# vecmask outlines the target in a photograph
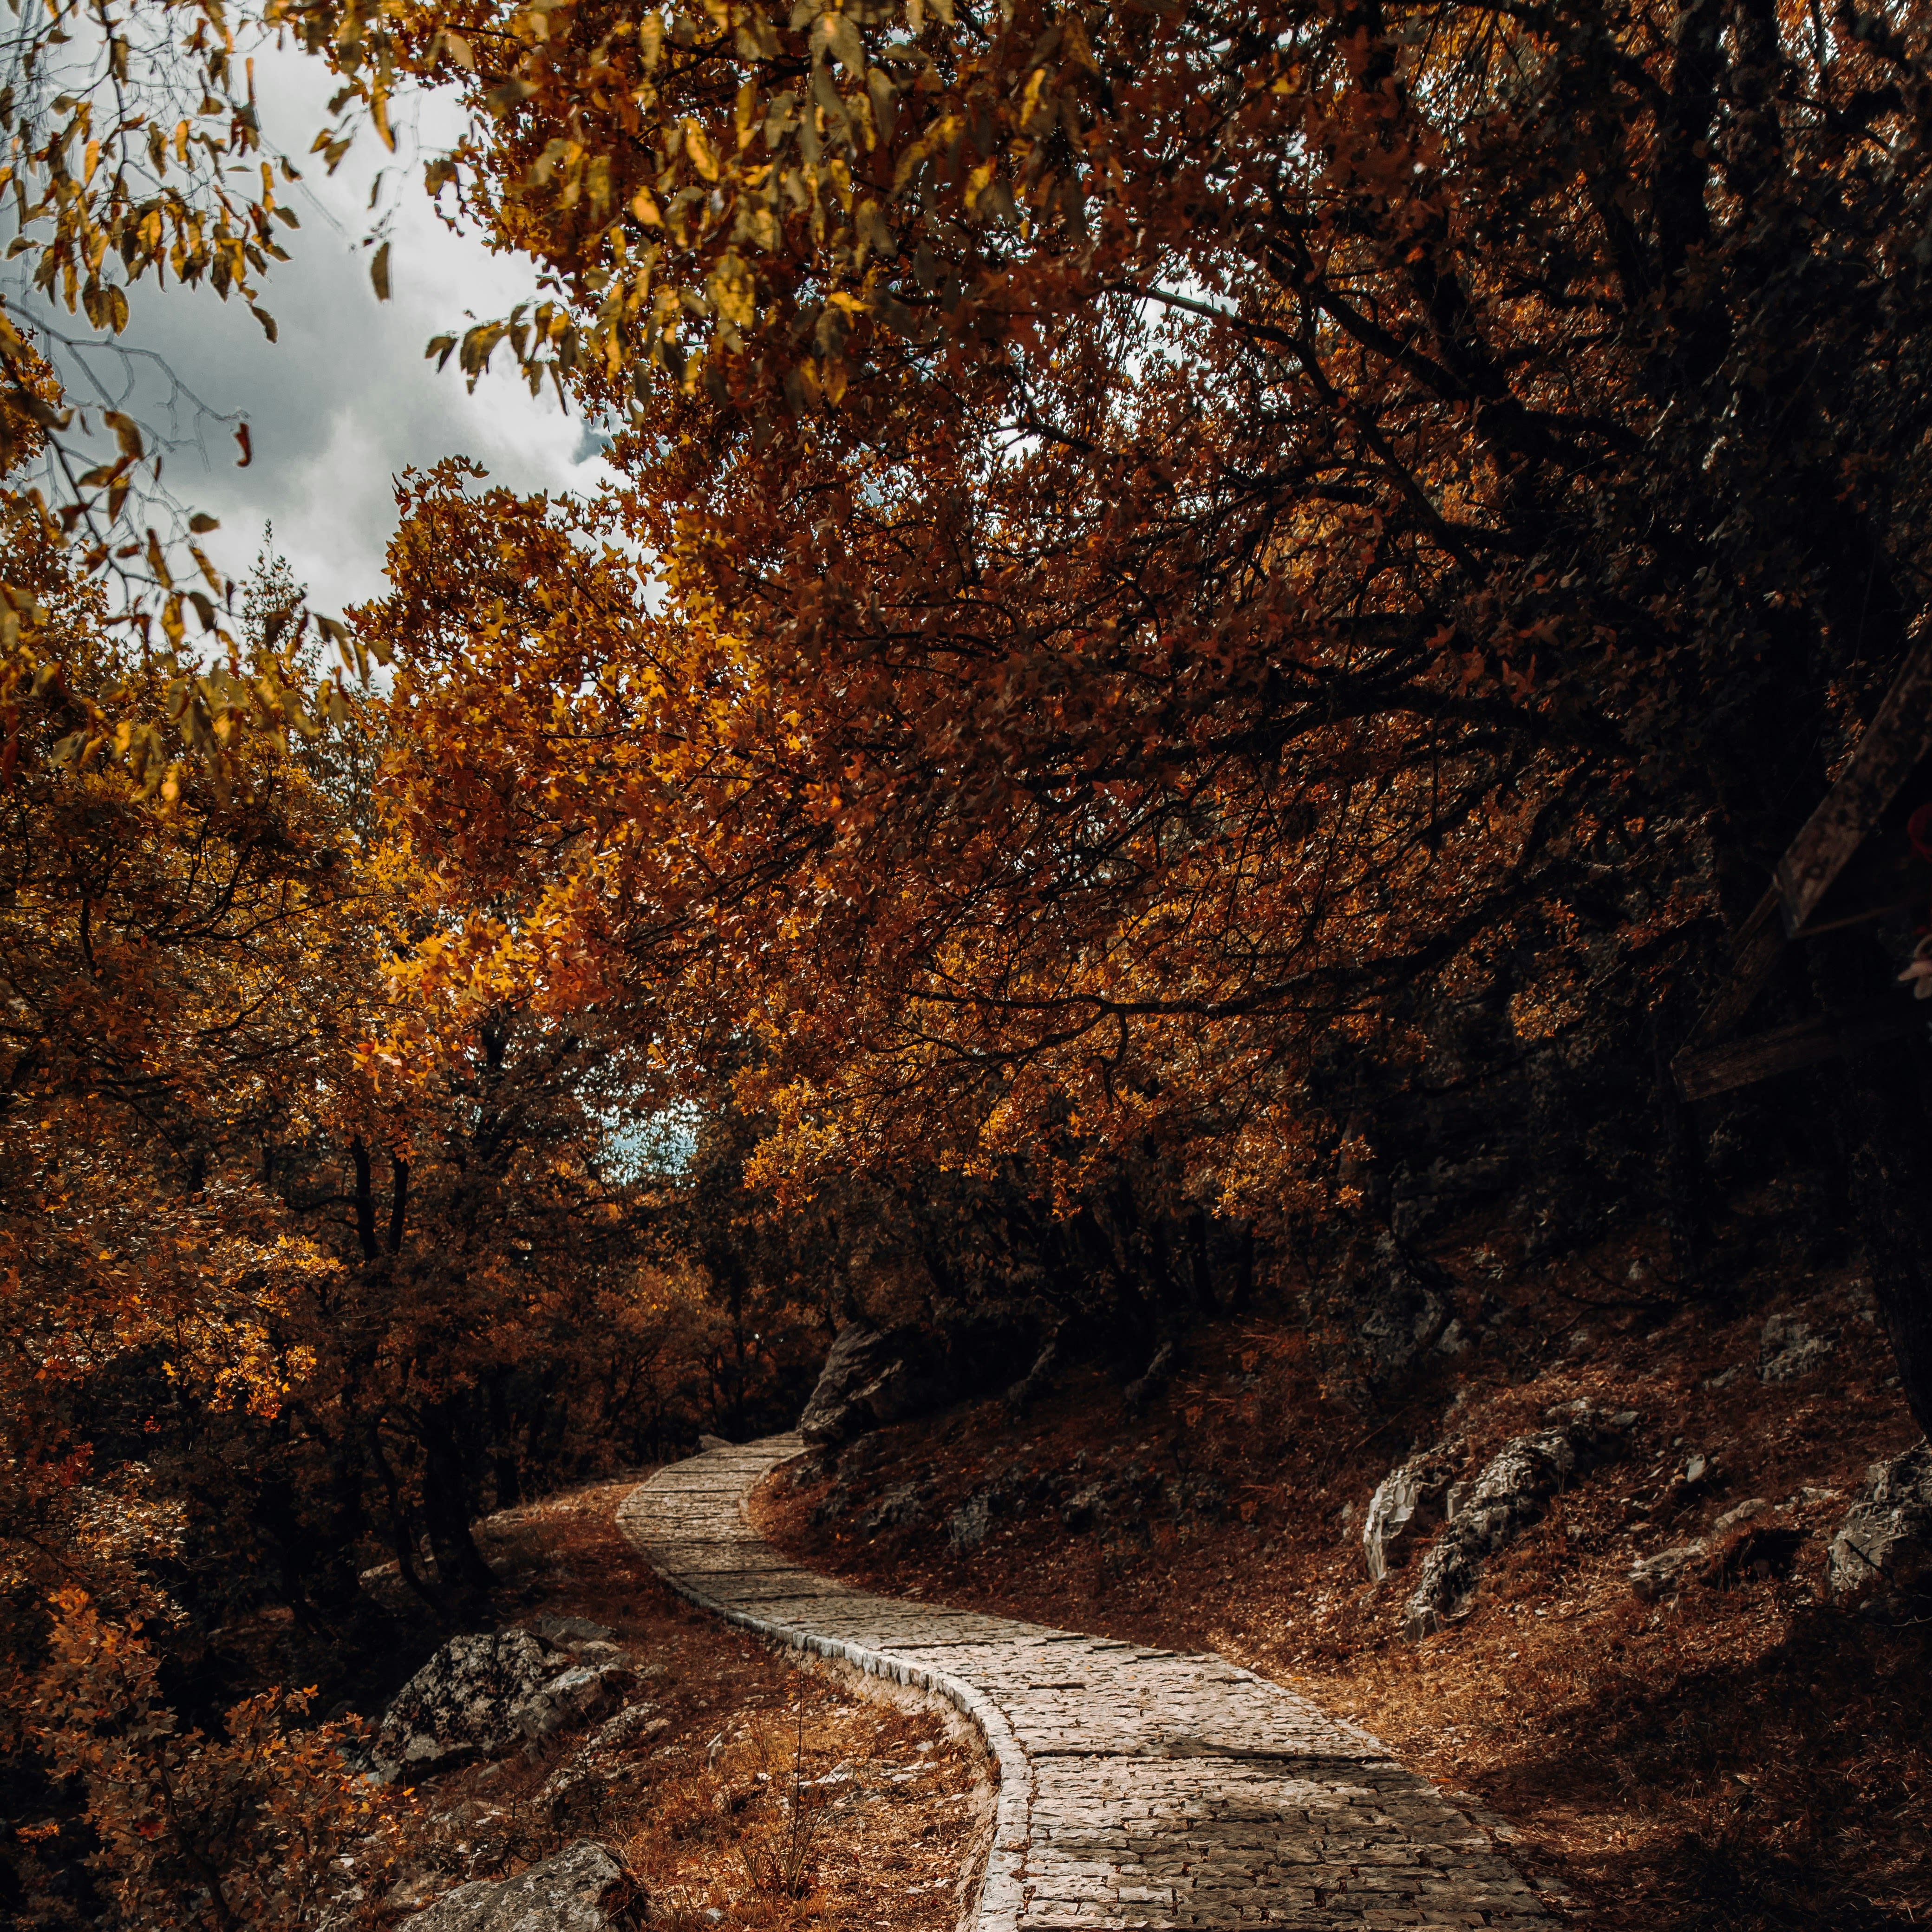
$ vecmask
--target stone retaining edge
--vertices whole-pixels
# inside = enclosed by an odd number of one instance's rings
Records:
[[[994,1829],[976,1904],[969,1922],[974,1932],[1016,1932],[1024,1901],[1024,1874],[1029,1836],[1032,1788],[1031,1768],[1000,1709],[983,1693],[947,1673],[873,1650],[850,1640],[830,1637],[764,1617],[710,1597],[686,1579],[658,1565],[642,1529],[643,1498],[655,1479],[649,1478],[627,1495],[614,1514],[618,1527],[664,1582],[687,1600],[725,1622],[782,1642],[789,1647],[847,1663],[866,1673],[941,1697],[965,1715],[979,1731],[1000,1769]],[[718,1451],[707,1450],[671,1468],[686,1469]],[[776,1456],[763,1474],[804,1451]],[[759,1444],[733,1445],[737,1454]],[[741,1512],[749,1484],[738,1498]]]

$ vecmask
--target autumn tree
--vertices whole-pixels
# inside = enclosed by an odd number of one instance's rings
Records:
[[[398,1081],[380,1043],[409,1034],[410,975],[387,970],[434,947],[446,920],[410,855],[378,826],[368,777],[383,741],[379,710],[361,705],[354,746],[314,756],[247,736],[219,769],[187,761],[171,794],[146,786],[124,760],[72,746],[100,691],[161,712],[158,668],[104,627],[100,586],[32,514],[10,526],[9,568],[34,587],[40,633],[74,674],[20,694],[0,805],[0,1674],[4,1682],[4,1777],[28,1808],[8,1897],[38,1895],[46,1865],[88,1856],[130,1923],[161,1912],[217,1925],[298,1923],[338,1879],[331,1858],[380,1820],[304,1692],[380,1700],[397,1660],[478,1616],[495,1583],[470,1532],[475,1517],[534,1488],[685,1441],[718,1416],[702,1372],[712,1324],[692,1270],[657,1264],[640,1176],[621,1150],[631,1118],[627,1055],[504,1000],[442,1030],[418,1080]],[[388,1558],[422,1605],[414,1637],[361,1588],[361,1573]]]
[[[632,590],[634,644],[612,646],[608,608],[555,701],[636,746],[601,770],[589,728],[520,738],[530,838],[582,853],[554,897],[559,953],[622,972],[648,1033],[729,986],[768,1040],[775,1170],[865,1162],[920,1137],[968,1166],[1031,1147],[1064,1112],[1074,1163],[1163,1140],[1178,1151],[1180,1199],[1260,1215],[1333,1160],[1317,1063],[1339,1037],[1398,1067],[1438,1012],[1528,954],[1508,999],[1522,1024],[1628,1053],[1647,1023],[1683,1025],[1738,921],[1916,637],[1922,607],[1924,24],[1906,9],[1807,13],[1717,0],[1706,6],[800,8],[423,10],[372,34],[353,70],[368,94],[410,68],[471,103],[472,136],[432,168],[430,185],[553,270],[552,302],[443,344],[472,374],[501,347],[616,422],[628,487],[607,514],[662,570],[664,613]],[[1928,1419],[1918,1052],[1853,1061],[1828,1083],[1906,1383]],[[1826,980],[1882,986],[1900,962],[1856,936],[1813,956]],[[318,46],[340,17],[323,5],[290,13]],[[473,851],[477,826],[440,813],[433,836]]]

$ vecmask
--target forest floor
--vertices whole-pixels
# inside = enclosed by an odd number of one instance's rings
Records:
[[[548,1616],[583,1618],[609,1628],[644,1679],[640,1696],[656,1708],[615,1778],[595,1780],[561,1805],[543,1792],[582,1739],[561,1737],[536,1756],[464,1768],[423,1784],[404,1803],[393,1863],[365,1910],[370,1925],[393,1925],[462,1881],[506,1876],[584,1838],[609,1846],[646,1888],[650,1926],[668,1932],[821,1927],[840,1932],[950,1932],[991,1802],[980,1742],[956,1715],[826,1666],[814,1668],[686,1604],[653,1575],[616,1528],[614,1513],[644,1472],[506,1510],[477,1526],[478,1542],[504,1586],[496,1608],[505,1627]]]
[[[1502,1820],[1511,1856],[1558,1907],[1589,1926],[1866,1932],[1932,1923],[1932,1690],[1924,1616],[1856,1614],[1826,1598],[1825,1548],[1871,1463],[1917,1439],[1866,1293],[1851,1270],[1808,1271],[1786,1256],[1744,1280],[1722,1306],[1681,1305],[1658,1282],[1654,1258],[1624,1248],[1527,1276],[1477,1242],[1442,1255],[1481,1343],[1372,1400],[1292,1324],[1222,1320],[1192,1335],[1185,1370],[1136,1415],[1098,1371],[1072,1372],[1024,1420],[988,1402],[882,1431],[772,1476],[753,1504],[758,1527],[798,1559],[865,1587],[1184,1650],[1214,1649],[1378,1733],[1399,1759]],[[1576,1399],[1640,1416],[1623,1456],[1576,1482],[1537,1526],[1488,1562],[1473,1612],[1420,1642],[1400,1633],[1419,1557],[1378,1587],[1367,1576],[1360,1529],[1374,1486],[1408,1448],[1442,1444],[1472,1475],[1502,1444]],[[1737,1546],[1717,1520],[1753,1498],[1765,1504],[1754,1524],[1801,1532],[1787,1574],[1695,1564],[1664,1601],[1639,1600],[1629,1576],[1635,1560],[1704,1538],[1714,1559]],[[1798,1315],[1832,1345],[1796,1379],[1761,1381],[1759,1353],[1768,1316]]]

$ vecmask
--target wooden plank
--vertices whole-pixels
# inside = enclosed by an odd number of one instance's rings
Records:
[[[1744,1040],[1701,1050],[1684,1049],[1672,1060],[1672,1072],[1678,1094],[1688,1102],[1747,1086],[1777,1075],[1909,1035],[1932,1021],[1932,1012],[1916,1001],[1902,1001],[1899,1007],[1850,1016],[1825,1016]]]
[[[1932,638],[1927,639],[1908,659],[1867,729],[1848,767],[1780,859],[1775,875],[1785,932],[1796,934],[1906,780],[1932,748]]]
[[[1742,1020],[1787,942],[1775,915],[1781,902],[1774,886],[1766,892],[1739,930],[1734,943],[1734,960],[1730,974],[1700,1016],[1687,1043],[1687,1049],[1722,1040]]]
[[[1926,902],[1927,892],[1922,891],[1874,904],[1863,904],[1843,914],[1810,920],[1794,938],[1805,941],[1858,925],[1873,922],[1886,917],[1922,910]]]

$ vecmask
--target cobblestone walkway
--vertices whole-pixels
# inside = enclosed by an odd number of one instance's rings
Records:
[[[1212,1654],[1189,1655],[863,1592],[792,1564],[749,1527],[743,1501],[760,1477],[805,1448],[795,1435],[710,1451],[660,1472],[628,1496],[618,1512],[622,1529],[667,1580],[692,1601],[739,1624],[947,1698],[976,1722],[998,1760],[1001,1777],[993,1841],[975,1923],[979,1932],[1125,1927],[1550,1927],[1537,1900],[1474,1822],[1424,1779],[1401,1769],[1372,1736]]]

